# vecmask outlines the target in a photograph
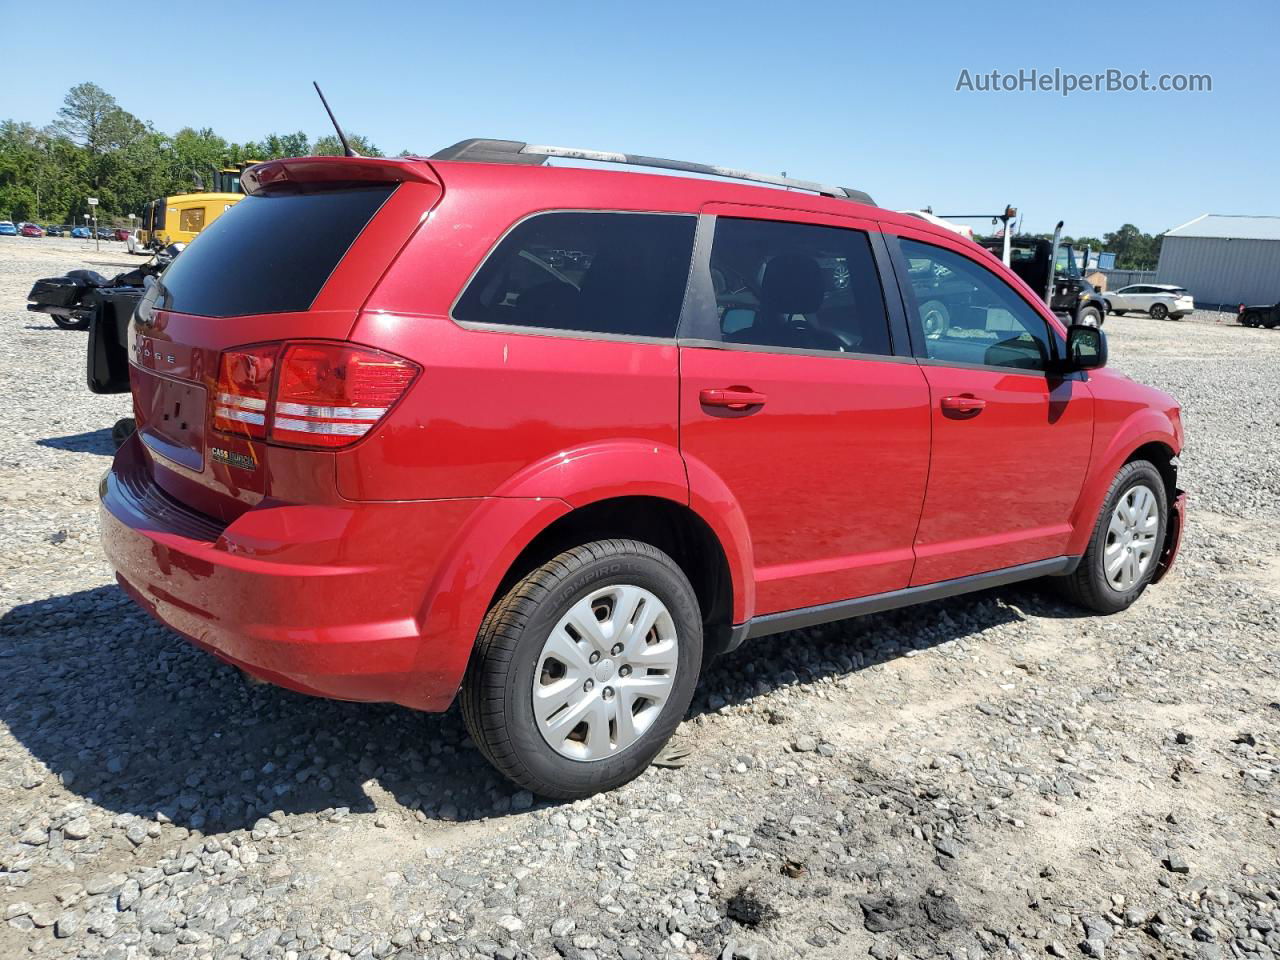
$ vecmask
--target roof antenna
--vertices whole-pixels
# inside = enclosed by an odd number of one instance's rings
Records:
[[[344,151],[344,155],[348,157],[357,157],[361,156],[351,146],[344,132],[329,106],[326,99],[317,82],[313,81],[313,85],[317,92],[335,129]]]

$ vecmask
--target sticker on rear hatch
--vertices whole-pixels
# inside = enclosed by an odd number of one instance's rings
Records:
[[[214,446],[210,450],[211,460],[241,469],[251,471],[255,469],[255,461],[249,456]]]

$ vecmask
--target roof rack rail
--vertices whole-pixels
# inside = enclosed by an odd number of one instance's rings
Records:
[[[874,205],[872,198],[865,191],[792,178],[739,170],[726,167],[624,153],[524,143],[517,141],[474,138],[461,141],[432,155],[429,159],[540,165],[553,157],[640,166],[754,182],[803,190],[826,196]]]

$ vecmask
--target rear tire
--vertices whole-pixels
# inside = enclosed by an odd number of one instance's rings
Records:
[[[84,330],[88,329],[90,323],[89,319],[79,319],[57,315],[51,315],[55,325],[62,329],[71,330]]]
[[[1155,303],[1150,308],[1149,313],[1152,318],[1158,320],[1163,320],[1167,319],[1169,312],[1167,305],[1160,303]]]
[[[1163,547],[1168,521],[1168,500],[1163,478],[1152,462],[1141,460],[1128,463],[1118,472],[1105,499],[1087,549],[1075,571],[1058,580],[1063,592],[1076,604],[1102,614],[1112,614],[1125,610],[1139,598],[1155,575]],[[1142,522],[1148,502],[1154,519],[1154,530],[1148,530]],[[1122,567],[1132,562],[1132,579],[1116,569],[1117,559]],[[1131,525],[1125,516],[1133,516],[1138,522]]]
[[[507,778],[541,796],[561,800],[578,799],[623,785],[645,770],[685,716],[695,689],[702,660],[702,622],[696,596],[685,574],[669,556],[649,544],[621,539],[597,541],[565,551],[525,576],[490,610],[481,627],[461,692],[462,715],[470,734],[490,763]],[[656,618],[643,635],[630,629],[648,615]]]

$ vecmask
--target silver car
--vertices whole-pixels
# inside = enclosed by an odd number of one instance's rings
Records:
[[[1187,315],[1194,310],[1194,299],[1185,288],[1166,284],[1134,284],[1103,294],[1110,312],[1119,315],[1129,312],[1145,312],[1155,319],[1163,319]]]

